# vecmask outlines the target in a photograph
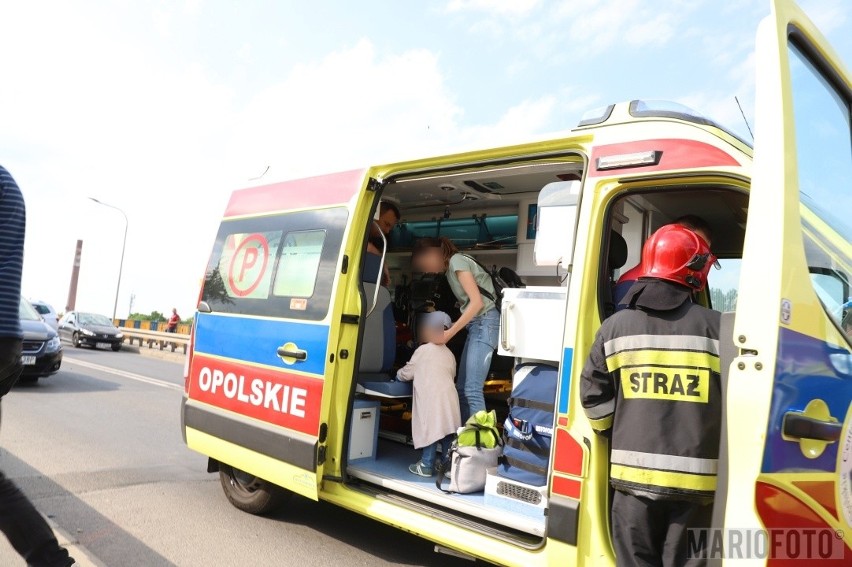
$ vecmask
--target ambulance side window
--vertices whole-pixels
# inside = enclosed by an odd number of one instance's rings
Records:
[[[720,270],[713,269],[708,276],[708,291],[710,298],[712,308],[717,311],[722,312],[732,312],[736,310],[738,295],[738,288],[741,264],[742,260],[739,258],[725,258],[718,261]]]
[[[309,320],[321,320],[327,315],[348,212],[343,208],[337,208],[227,221],[222,223],[205,277],[202,298],[214,312],[232,313]]]
[[[852,332],[852,299],[849,285],[852,274],[852,260],[849,243],[852,239],[852,221],[849,216],[852,209],[852,193],[848,190],[852,184],[852,93],[838,87],[821,71],[817,61],[791,43],[789,48],[796,140],[798,178],[801,204],[802,236],[813,287],[827,313],[849,337]]]
[[[326,236],[326,232],[321,230],[288,233],[284,238],[279,259],[273,291],[276,296],[283,296],[309,298],[313,295],[320,264],[322,251]]]

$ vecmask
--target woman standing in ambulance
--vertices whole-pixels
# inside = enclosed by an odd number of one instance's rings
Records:
[[[443,335],[441,344],[446,344],[466,326],[468,333],[461,359],[456,387],[459,393],[462,423],[479,410],[485,410],[483,390],[485,381],[490,368],[492,357],[497,345],[500,317],[494,301],[496,296],[490,275],[470,257],[460,253],[452,241],[445,237],[437,238],[422,238],[416,242],[412,254],[412,262],[416,270],[426,273],[443,273],[460,305],[461,316]]]

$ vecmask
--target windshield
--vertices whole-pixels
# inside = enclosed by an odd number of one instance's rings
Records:
[[[33,308],[39,313],[43,315],[47,315],[50,314],[50,310],[46,305],[40,304],[32,304]]]
[[[78,321],[80,325],[114,326],[111,320],[105,316],[97,314],[85,313],[80,313],[78,317]]]
[[[19,306],[19,319],[24,320],[37,321],[42,320],[41,316],[34,310],[32,306],[27,300],[22,297]]]
[[[716,122],[707,118],[697,111],[679,103],[670,101],[656,100],[632,100],[628,109],[630,114],[635,117],[652,117],[675,118],[699,124],[711,126],[719,129],[732,136],[747,146],[751,147],[751,143],[729,129],[722,126]]]

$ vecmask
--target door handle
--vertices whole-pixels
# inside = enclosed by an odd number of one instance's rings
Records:
[[[784,416],[782,429],[783,435],[792,439],[801,439],[814,440],[828,442],[837,442],[840,438],[843,426],[843,424],[837,421],[825,420],[807,416],[806,414],[798,412],[787,412]]]
[[[297,362],[301,362],[307,360],[307,351],[300,349],[294,343],[290,342],[277,348],[277,356],[286,364],[293,364]]]
[[[514,345],[511,342],[510,338],[511,336],[509,328],[509,314],[515,305],[513,303],[504,299],[501,306],[501,316],[500,339],[501,346],[504,351],[510,352],[514,349]]]

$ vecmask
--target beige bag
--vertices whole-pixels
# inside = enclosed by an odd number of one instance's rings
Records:
[[[442,488],[443,473],[440,474],[436,483],[437,487],[447,493],[459,493],[464,494],[484,491],[486,485],[487,469],[497,467],[502,450],[501,446],[491,448],[471,446],[458,446],[454,444],[452,448],[450,457],[451,465],[449,491]]]

